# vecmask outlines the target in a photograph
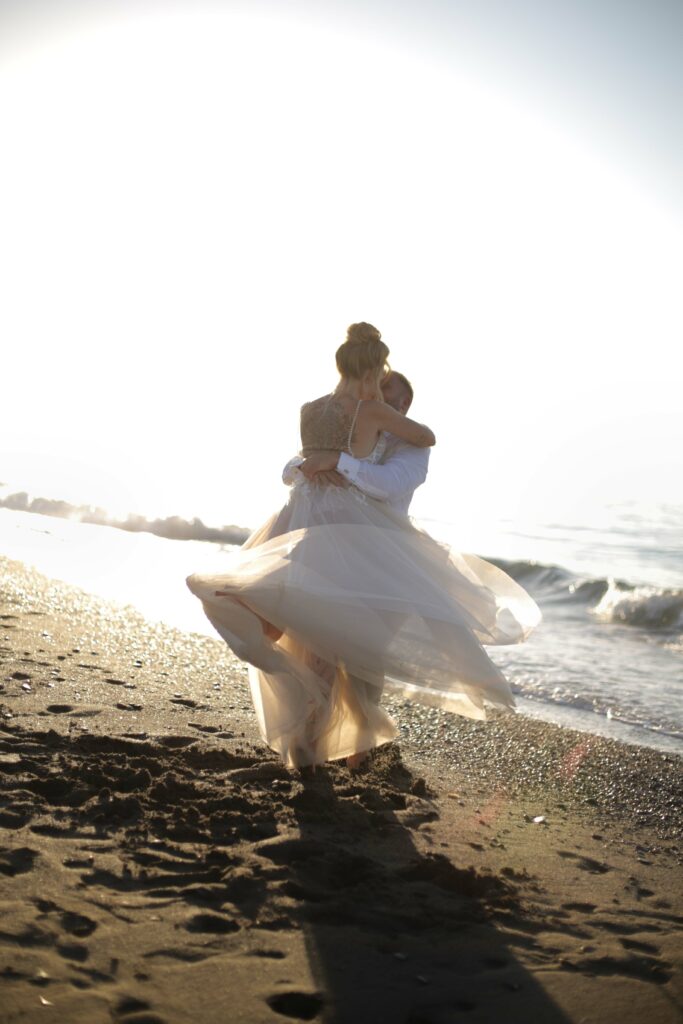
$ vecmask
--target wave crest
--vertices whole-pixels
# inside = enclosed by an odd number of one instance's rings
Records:
[[[659,630],[677,630],[683,628],[683,590],[631,583],[611,577],[581,577],[562,567],[531,561],[511,561],[487,557],[532,593],[540,596],[542,603],[585,605],[588,612],[599,621],[618,623]]]
[[[591,614],[602,621],[623,623],[651,628],[659,628],[674,629],[683,628],[683,592],[673,589],[666,589],[649,586],[626,587],[612,580],[598,604],[590,610]]]

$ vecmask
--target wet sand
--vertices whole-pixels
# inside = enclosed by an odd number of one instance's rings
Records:
[[[0,1016],[3,1021],[119,1021],[129,1024],[305,1021],[441,1024],[448,1022],[675,1022],[683,1009],[683,900],[681,789],[683,759],[503,712],[482,724],[402,701],[385,701],[403,730],[401,741],[376,750],[366,770],[352,774],[341,762],[302,772],[287,770],[259,740],[244,669],[220,640],[182,633],[0,558],[3,585],[0,600]]]

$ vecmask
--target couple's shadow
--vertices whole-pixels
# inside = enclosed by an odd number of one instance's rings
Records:
[[[283,890],[295,902],[317,991],[311,1002],[291,1005],[285,1015],[337,1024],[379,1023],[442,1024],[478,1009],[478,1019],[516,1021],[535,1019],[560,1024],[569,1021],[518,962],[499,921],[516,916],[515,945],[533,945],[534,924],[526,922],[520,895],[511,880],[452,862],[444,853],[438,838],[438,806],[423,783],[404,766],[396,743],[376,749],[363,769],[352,772],[340,762],[298,772],[298,789],[290,800],[301,836],[280,852],[288,871]],[[519,1015],[515,1014],[514,999],[523,988],[523,997],[518,997]],[[421,829],[420,841],[421,851],[414,838]]]

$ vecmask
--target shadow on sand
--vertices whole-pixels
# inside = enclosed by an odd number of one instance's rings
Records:
[[[440,816],[422,779],[416,779],[402,763],[396,744],[376,750],[367,770],[352,774],[340,765],[329,765],[312,773],[302,773],[302,790],[291,798],[301,837],[279,847],[278,861],[287,866],[289,894],[299,901],[299,917],[319,998],[291,1002],[280,1011],[293,1018],[325,1020],[326,1024],[361,1024],[388,1020],[397,1024],[442,1024],[475,1019],[510,1023],[534,1020],[558,1024],[569,1021],[515,958],[515,949],[534,946],[534,934],[542,925],[514,880],[454,863],[434,843],[430,823]],[[421,829],[434,849],[422,853],[416,848],[414,833]]]
[[[116,980],[104,952],[143,985],[159,964],[179,964],[172,983],[183,986],[182,965],[215,963],[215,982],[229,989],[232,966],[249,957],[248,977],[254,977],[257,956],[285,957],[276,940],[303,935],[314,991],[274,987],[265,999],[254,989],[256,1020],[315,1020],[329,1024],[435,1024],[472,1019],[520,1024],[533,1020],[561,1024],[567,1020],[515,958],[518,951],[531,948],[543,923],[521,880],[454,863],[437,843],[439,811],[425,784],[404,767],[396,744],[377,749],[364,772],[352,773],[342,764],[330,764],[315,771],[290,772],[267,750],[199,746],[193,737],[132,738],[33,732],[7,725],[0,732],[0,753],[5,770],[0,779],[0,839],[7,828],[20,838],[0,847],[0,870],[26,925],[1,937],[7,953],[16,946],[16,962],[5,979],[25,987],[30,1006],[32,978],[20,967],[28,947],[59,953],[60,972],[75,986],[96,985],[103,993]],[[68,909],[54,899],[36,899],[32,875],[44,857],[59,859],[67,888]],[[157,906],[155,929],[144,929],[131,947],[127,922]],[[90,939],[99,922],[112,930],[110,946],[90,950]]]

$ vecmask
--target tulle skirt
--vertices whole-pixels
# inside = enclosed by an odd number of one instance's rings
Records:
[[[486,719],[486,705],[513,709],[515,702],[507,680],[482,647],[523,642],[542,619],[540,609],[526,591],[503,571],[475,555],[459,553],[438,542],[386,504],[369,499],[356,488],[304,483],[293,486],[289,502],[233,553],[219,575],[194,574],[186,580],[214,627],[239,658],[248,662],[251,692],[262,738],[290,767],[321,763],[370,749],[397,737],[397,725],[379,704],[383,690],[476,719]]]

